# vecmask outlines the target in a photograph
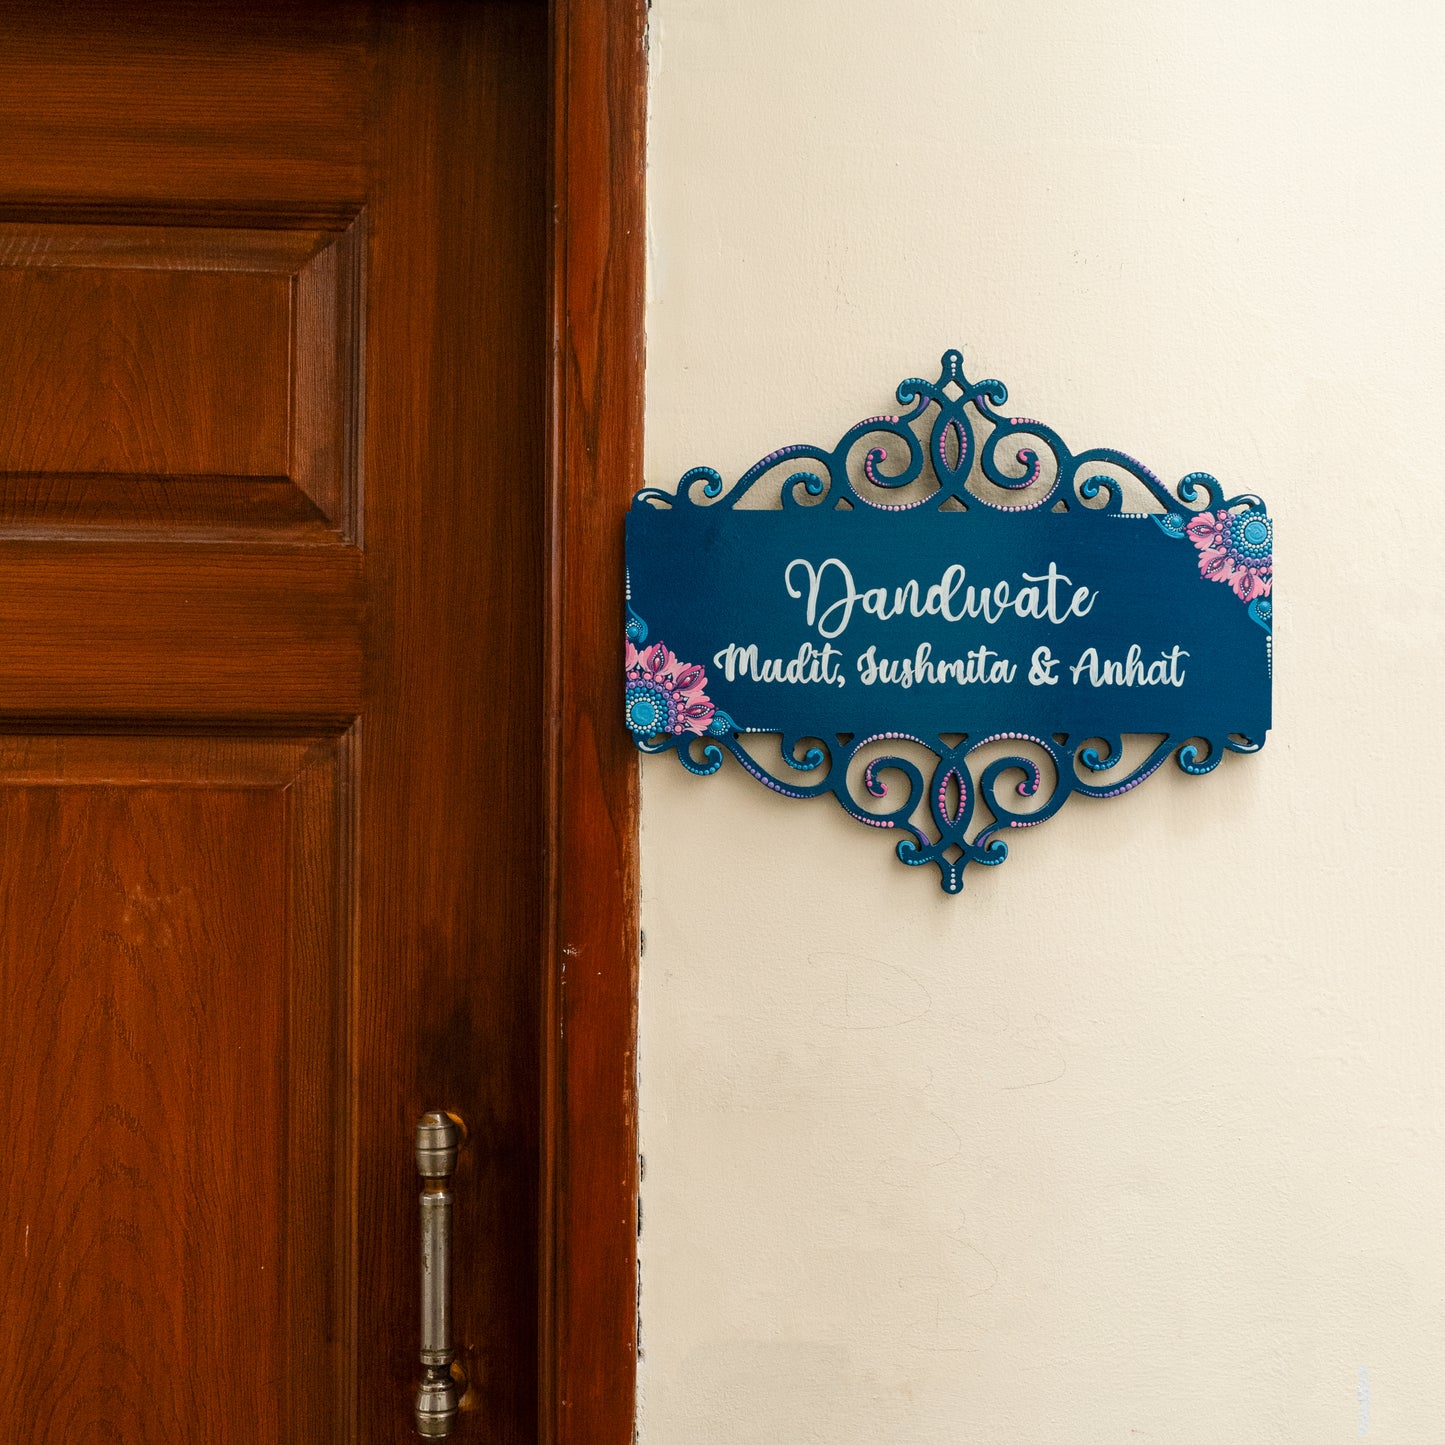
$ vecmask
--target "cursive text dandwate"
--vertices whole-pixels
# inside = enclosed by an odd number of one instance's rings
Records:
[[[806,600],[806,620],[825,639],[837,638],[846,630],[857,608],[884,621],[907,615],[916,618],[932,614],[952,623],[974,618],[993,625],[1007,614],[1059,624],[1071,617],[1086,617],[1097,599],[1098,591],[1078,586],[1051,561],[1046,572],[1040,574],[1020,573],[1021,585],[1012,586],[1006,579],[980,588],[966,582],[966,567],[957,563],[947,567],[938,581],[926,586],[915,578],[891,589],[881,586],[859,589],[849,566],[834,556],[817,564],[799,557],[785,567],[784,579],[789,597]]]

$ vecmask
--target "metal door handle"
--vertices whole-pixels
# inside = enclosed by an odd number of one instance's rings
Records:
[[[452,1433],[458,1410],[458,1390],[450,1371],[455,1356],[451,1327],[451,1247],[453,1195],[447,1185],[456,1165],[462,1134],[457,1122],[445,1112],[434,1111],[424,1114],[417,1124],[415,1148],[417,1167],[424,1183],[420,1199],[420,1274],[421,1296],[420,1359],[424,1371],[416,1395],[415,1420],[419,1435],[431,1439],[444,1439]]]

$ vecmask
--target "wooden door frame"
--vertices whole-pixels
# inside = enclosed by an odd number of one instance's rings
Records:
[[[547,731],[539,1349],[540,1439],[547,1445],[628,1445],[633,1436],[637,1335],[637,1119],[635,1085],[638,950],[637,757],[622,727],[623,515],[642,474],[645,237],[646,0],[550,0],[551,146],[549,265]]]

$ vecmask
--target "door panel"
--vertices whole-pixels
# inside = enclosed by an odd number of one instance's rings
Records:
[[[543,730],[546,18],[542,4],[24,4],[0,3],[0,1127],[7,1142],[0,1174],[0,1440],[391,1441],[408,1438],[417,1349],[417,1198],[411,1130],[424,1108],[455,1109],[471,1130],[456,1174],[456,1329],[469,1385],[457,1439],[536,1440],[541,837],[516,799],[540,788]]]
[[[361,226],[354,222],[343,230],[17,223],[0,226],[0,530],[83,534],[117,527],[158,529],[174,539],[184,532],[325,541],[329,531],[352,536],[357,479]]]
[[[48,1443],[108,1437],[136,1442],[227,1439],[240,1428],[258,1442],[327,1432],[345,1393],[352,1276],[346,1166],[345,1022],[351,967],[342,850],[346,834],[346,739],[255,741],[66,737],[0,741],[0,1013],[10,1025],[0,1110],[9,1127],[9,1167],[0,1174],[0,1215],[15,1223],[19,1246],[3,1253],[7,1348],[0,1357],[0,1396],[17,1425],[7,1437]],[[332,1240],[336,1258],[308,1245]]]

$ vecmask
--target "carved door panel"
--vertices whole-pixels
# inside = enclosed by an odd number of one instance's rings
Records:
[[[471,1131],[456,1174],[456,1334],[470,1384],[456,1438],[536,1439],[540,849],[497,783],[538,773],[542,680],[546,13],[538,4],[257,4],[0,5],[0,1439],[38,1445],[394,1441],[408,1438],[418,1363],[416,1117],[430,1107],[457,1111]]]

